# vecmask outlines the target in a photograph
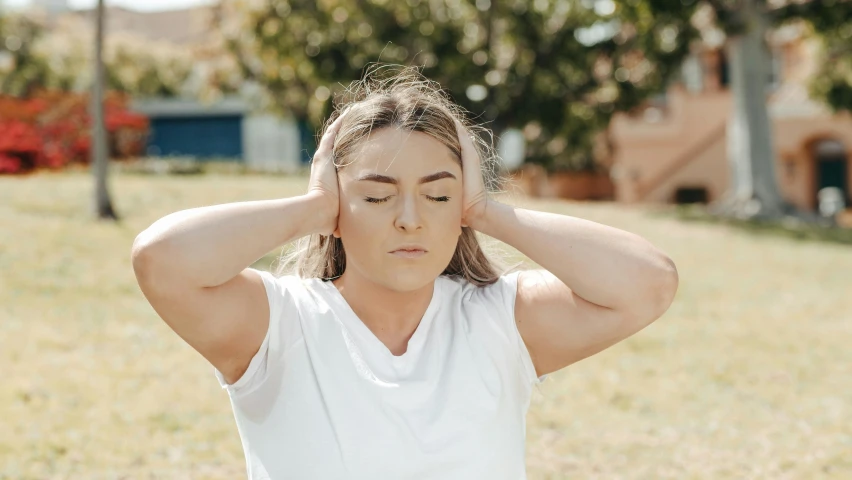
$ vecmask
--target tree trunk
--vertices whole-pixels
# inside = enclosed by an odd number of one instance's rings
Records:
[[[775,159],[770,120],[767,108],[767,88],[771,65],[771,56],[765,41],[767,21],[757,9],[754,0],[743,0],[741,13],[746,32],[729,40],[727,45],[733,98],[733,112],[728,128],[728,153],[731,176],[731,185],[725,196],[714,208],[717,213],[742,218],[776,218],[795,212],[794,208],[782,199],[777,185]]]
[[[95,55],[95,72],[90,101],[90,116],[92,120],[91,133],[91,166],[95,179],[95,212],[98,219],[104,219],[117,220],[117,216],[113,208],[107,185],[108,163],[108,155],[103,103],[104,91],[103,43],[104,31],[104,0],[98,0],[96,18]]]

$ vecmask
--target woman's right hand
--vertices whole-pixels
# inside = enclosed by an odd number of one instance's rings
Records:
[[[346,112],[344,111],[326,130],[321,140],[317,150],[312,160],[309,184],[307,195],[320,199],[324,206],[321,215],[326,219],[322,222],[323,226],[319,233],[326,236],[331,235],[336,230],[339,213],[339,190],[336,167],[334,163],[333,152],[334,141],[339,130]]]

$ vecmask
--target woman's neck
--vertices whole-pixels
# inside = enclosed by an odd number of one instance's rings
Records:
[[[332,282],[357,316],[394,355],[402,355],[407,349],[408,341],[416,330],[431,301],[434,289],[434,281],[421,288],[410,291],[398,291],[372,281],[348,270],[344,274]]]

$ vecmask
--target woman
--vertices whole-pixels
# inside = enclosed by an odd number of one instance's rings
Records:
[[[486,194],[489,150],[435,85],[407,70],[391,81],[365,80],[337,110],[348,109],[327,127],[312,163],[308,193],[292,198],[236,203],[184,210],[161,218],[136,238],[132,262],[143,293],[168,325],[211,363],[232,404],[251,479],[522,479],[524,474],[525,416],[532,388],[547,375],[632,335],[663,314],[675,295],[678,279],[674,263],[664,254],[636,235],[578,218],[523,209],[500,203]],[[484,254],[473,231],[478,231],[511,245],[541,266],[541,270],[500,274]],[[295,274],[277,277],[247,267],[267,252],[297,239]]]

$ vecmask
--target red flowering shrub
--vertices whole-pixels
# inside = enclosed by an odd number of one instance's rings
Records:
[[[21,171],[21,162],[19,158],[8,156],[4,154],[0,153],[0,174],[9,173],[15,173]]]
[[[60,168],[72,162],[85,163],[89,161],[91,149],[89,103],[88,95],[64,92],[42,92],[30,98],[0,97],[0,174],[24,172],[39,168]],[[123,158],[139,155],[144,149],[149,123],[146,117],[129,111],[127,95],[108,93],[104,102],[105,120],[108,137],[109,154],[111,158]]]

